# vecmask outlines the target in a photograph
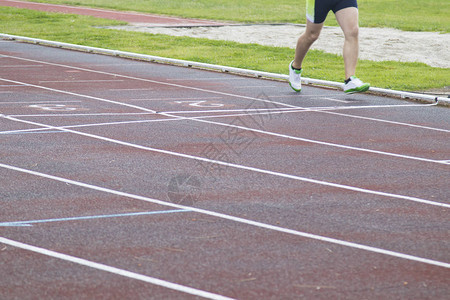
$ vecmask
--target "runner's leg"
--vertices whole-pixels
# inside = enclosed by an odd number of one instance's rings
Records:
[[[355,7],[348,7],[335,12],[336,19],[343,31],[345,39],[344,44],[343,54],[345,67],[345,78],[347,79],[351,76],[355,75],[359,52],[359,41],[358,36],[359,32],[358,19],[358,9]]]
[[[304,33],[300,36],[297,42],[296,50],[293,65],[293,67],[299,69],[302,67],[302,63],[308,51],[311,46],[318,38],[323,27],[323,23],[318,24],[311,22],[307,19],[306,29]]]

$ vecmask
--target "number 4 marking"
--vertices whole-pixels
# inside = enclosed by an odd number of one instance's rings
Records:
[[[214,108],[223,107],[224,105],[225,104],[217,103],[209,103],[205,100],[197,100],[195,101],[175,101],[175,103],[180,103],[178,104],[186,103],[190,103],[187,105],[195,107]]]

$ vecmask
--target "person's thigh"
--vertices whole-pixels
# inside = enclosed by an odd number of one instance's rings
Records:
[[[344,33],[344,35],[353,35],[358,33],[358,9],[354,7],[347,7],[342,9],[341,9],[335,13],[336,19],[342,29]]]

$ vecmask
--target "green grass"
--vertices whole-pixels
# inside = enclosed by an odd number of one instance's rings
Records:
[[[124,24],[116,21],[105,20],[84,16],[49,13],[4,7],[0,7],[0,32],[76,44],[148,54],[154,55],[244,68],[286,74],[288,65],[294,54],[294,49],[227,42],[160,35],[95,28],[94,26],[99,26]],[[358,71],[359,77],[377,87],[405,90],[425,90],[433,88],[441,88],[447,85],[450,77],[450,69],[434,68],[420,63],[376,62],[360,60]],[[342,81],[344,75],[342,57],[317,51],[311,50],[304,65],[305,70],[304,75],[306,77],[336,81]]]
[[[305,23],[305,0],[184,0],[147,0],[143,1],[133,0],[36,0],[32,2],[40,2],[75,5],[162,14],[194,18],[214,19],[241,22],[280,22]],[[429,31],[450,32],[450,1],[446,0],[358,0],[360,11],[360,26],[365,27],[387,27],[415,31]],[[337,25],[334,16],[330,13],[326,25]]]

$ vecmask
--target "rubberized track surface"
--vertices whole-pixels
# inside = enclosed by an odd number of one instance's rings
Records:
[[[98,9],[85,7],[49,4],[50,3],[36,3],[24,1],[6,0],[0,0],[0,6],[7,6],[51,12],[67,13],[92,16],[102,18],[117,20],[134,23],[141,23],[152,24],[156,26],[212,26],[223,25],[224,23],[208,20],[190,19],[157,15],[151,14],[146,14],[134,12],[124,12],[112,10]]]
[[[165,299],[216,298],[227,297],[245,299],[362,298],[445,299],[449,293],[449,229],[450,121],[448,108],[403,101],[370,95],[346,95],[339,91],[306,86],[301,94],[293,93],[286,83],[97,55],[6,41],[0,41],[0,264],[0,299],[47,298],[104,299],[135,298]]]

